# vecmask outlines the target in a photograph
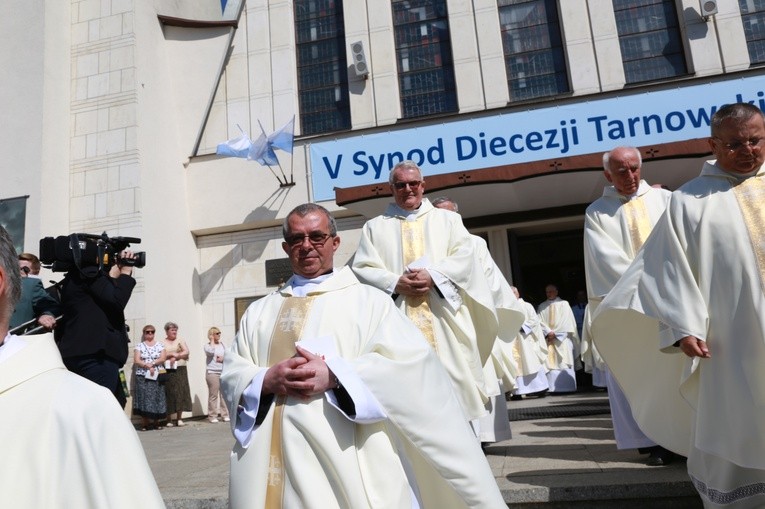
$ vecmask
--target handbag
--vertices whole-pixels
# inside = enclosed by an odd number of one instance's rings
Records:
[[[157,382],[161,384],[166,382],[168,378],[168,374],[166,369],[165,368],[161,366],[157,368],[158,370]]]

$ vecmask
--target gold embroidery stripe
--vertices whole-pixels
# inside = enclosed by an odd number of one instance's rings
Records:
[[[270,444],[270,448],[265,505],[265,509],[281,509],[283,502],[284,478],[284,472],[282,442],[282,424],[285,396],[278,396],[275,403],[274,414],[272,422],[272,431]]]
[[[637,254],[652,230],[652,226],[648,212],[643,198],[636,198],[624,204],[627,221],[633,249],[633,256]]]
[[[305,298],[293,297],[287,297],[281,305],[273,331],[269,347],[268,362],[269,367],[294,355],[296,341],[300,338],[314,298],[310,296]],[[283,413],[286,396],[277,396],[275,403],[270,444],[270,452],[265,505],[265,509],[281,509],[283,505],[283,499],[285,468],[283,459],[282,438]]]
[[[765,291],[765,208],[763,204],[765,200],[765,179],[761,177],[753,177],[734,187],[734,192],[743,216],[759,271],[760,275],[761,286]]]
[[[421,221],[401,221],[401,234],[403,262],[405,266],[422,257],[424,253],[424,234]]]
[[[548,369],[560,369],[557,359],[557,350],[555,346],[554,340],[552,344],[548,344]],[[556,328],[555,321],[556,317],[555,313],[556,303],[553,303],[547,307],[548,313],[548,325],[554,332]]]
[[[520,344],[522,340],[522,336],[520,333],[515,339],[513,343],[512,350],[513,357],[517,366],[518,366],[520,370],[522,375],[526,373],[526,367],[521,356],[520,348]]]
[[[418,327],[434,350],[438,353],[437,343],[433,326],[433,315],[429,304],[430,292],[426,295],[414,297],[408,295],[405,299],[407,317]],[[408,265],[423,256],[425,249],[423,226],[422,219],[415,221],[401,221],[401,233],[402,253],[404,265]]]
[[[436,353],[438,353],[438,349],[433,326],[432,312],[428,303],[429,296],[406,297],[406,315],[420,330],[423,334]]]

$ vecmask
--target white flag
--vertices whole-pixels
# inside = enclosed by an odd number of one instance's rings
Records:
[[[248,160],[253,160],[265,166],[273,166],[278,165],[278,160],[267,138],[263,132],[256,140],[252,142],[247,157]]]
[[[248,135],[243,132],[240,136],[217,145],[216,154],[229,157],[247,158],[252,143]]]

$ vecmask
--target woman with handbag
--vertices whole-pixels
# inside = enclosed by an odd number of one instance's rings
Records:
[[[165,416],[167,411],[165,390],[164,386],[159,380],[159,373],[160,369],[164,370],[166,355],[164,344],[155,338],[156,330],[153,325],[145,325],[142,331],[142,341],[134,349],[135,385],[133,399],[133,414],[141,416],[142,422],[141,431],[147,431],[151,419],[154,429],[162,429],[158,421]]]

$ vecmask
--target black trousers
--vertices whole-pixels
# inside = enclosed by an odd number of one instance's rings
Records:
[[[74,357],[63,359],[67,369],[93,382],[106,388],[113,393],[120,405],[124,408],[127,401],[119,376],[120,365],[112,359],[101,354]]]

